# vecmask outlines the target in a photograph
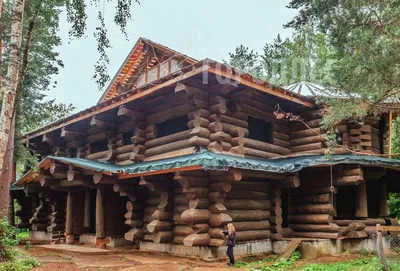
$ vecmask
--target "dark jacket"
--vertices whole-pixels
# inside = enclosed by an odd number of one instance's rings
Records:
[[[227,245],[230,246],[235,246],[235,238],[236,234],[235,232],[231,232],[230,236],[228,232],[227,237],[228,235],[227,241]]]

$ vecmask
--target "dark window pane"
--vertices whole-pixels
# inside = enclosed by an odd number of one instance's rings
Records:
[[[72,158],[76,158],[77,157],[78,149],[76,148],[70,148],[70,157]]]
[[[264,142],[268,143],[272,143],[272,124],[263,120],[248,116],[248,122],[249,138],[255,140]]]
[[[126,145],[131,145],[132,143],[131,139],[133,136],[133,131],[130,131],[123,134],[123,144]]]
[[[105,139],[100,141],[92,143],[91,146],[91,153],[96,153],[108,150],[108,139]]]
[[[187,130],[188,130],[188,117],[189,116],[185,115],[184,116],[178,117],[164,122],[157,125],[157,138],[163,137],[166,136],[180,132]]]

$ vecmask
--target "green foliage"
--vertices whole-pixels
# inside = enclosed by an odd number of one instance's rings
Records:
[[[263,69],[261,59],[259,54],[248,48],[243,45],[241,45],[236,48],[234,53],[229,53],[229,60],[227,61],[224,60],[223,62],[242,71],[242,72],[250,74],[258,78],[263,78]]]
[[[17,237],[18,233],[18,229],[10,225],[10,224],[7,217],[5,217],[0,219],[0,262],[6,260],[13,260],[15,257],[16,253],[14,249],[12,249],[12,245],[13,247],[19,243],[19,239]]]
[[[382,270],[377,257],[373,257],[375,258],[363,258],[355,260],[352,260],[344,262],[331,263],[321,264],[311,264],[304,267],[300,270],[307,271],[342,271],[346,270],[359,271],[373,271]]]
[[[40,263],[36,260],[32,258],[26,258],[26,259],[10,261],[5,262],[1,264],[0,265],[0,271],[26,271],[32,269],[32,268],[40,266]]]

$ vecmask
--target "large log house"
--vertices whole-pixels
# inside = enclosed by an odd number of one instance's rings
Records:
[[[89,240],[101,245],[121,236],[148,249],[156,248],[151,244],[164,244],[170,246],[221,247],[225,241],[219,230],[231,221],[236,226],[238,243],[269,242],[294,237],[321,239],[349,239],[366,238],[376,224],[390,224],[387,201],[388,193],[400,191],[400,187],[396,181],[400,163],[390,159],[369,155],[385,153],[389,144],[390,132],[390,114],[366,117],[362,123],[344,122],[336,127],[342,144],[364,153],[360,155],[346,154],[347,150],[337,148],[330,159],[324,157],[326,147],[320,126],[321,112],[312,97],[306,97],[265,82],[209,59],[199,61],[141,37],[137,42],[97,105],[28,134],[25,139],[26,144],[41,160],[38,170],[28,171],[16,184],[24,189],[12,192],[23,208],[17,213],[21,221],[18,227],[29,228],[32,232],[65,233],[67,243]],[[306,123],[278,119],[273,115],[276,105],[286,111],[299,115]]]

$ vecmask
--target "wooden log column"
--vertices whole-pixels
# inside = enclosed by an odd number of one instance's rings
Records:
[[[389,215],[388,198],[388,194],[386,184],[386,180],[381,180],[380,183],[380,206],[378,216],[381,217],[388,217]]]
[[[96,199],[96,238],[99,239],[104,239],[105,237],[105,231],[104,202],[104,189],[103,187],[99,187],[97,188]]]
[[[208,246],[210,241],[210,236],[208,233],[210,227],[208,223],[210,218],[209,203],[208,197],[210,190],[208,186],[209,182],[205,172],[200,171],[198,172],[176,173],[174,178],[182,187],[183,193],[189,201],[188,204],[188,208],[181,213],[181,218],[185,224],[190,225],[191,230],[188,228],[184,230],[182,228],[178,229],[174,228],[174,232],[184,231],[187,235],[179,238],[175,238],[175,242],[179,242],[182,238],[183,245],[188,246]]]
[[[90,228],[91,224],[90,217],[90,203],[91,201],[90,188],[87,187],[85,190],[85,197],[84,214],[84,228]]]
[[[357,186],[357,189],[355,201],[355,217],[358,218],[367,218],[368,216],[368,211],[367,196],[367,192],[366,183],[367,182],[363,181]]]
[[[282,240],[283,236],[282,230],[283,232],[282,223],[283,222],[282,215],[282,208],[281,189],[278,188],[274,186],[275,187],[270,187],[270,192],[271,210],[270,208],[271,216],[270,220],[271,224],[271,239],[274,240]]]
[[[68,244],[72,244],[74,243],[73,228],[73,205],[74,205],[73,201],[72,190],[68,191],[67,199],[66,214],[66,226],[65,230],[66,238],[66,243]]]

